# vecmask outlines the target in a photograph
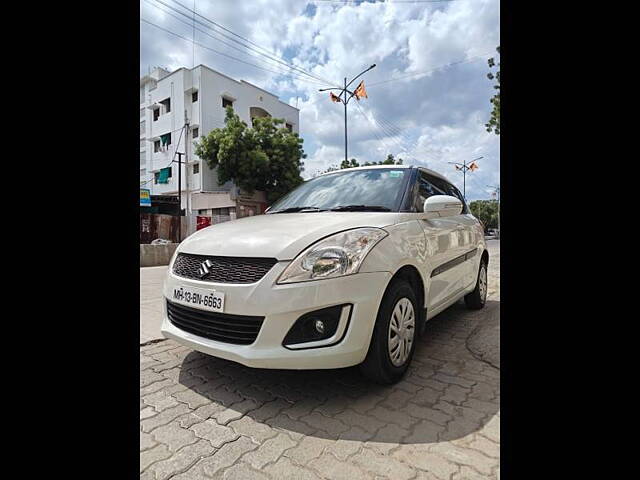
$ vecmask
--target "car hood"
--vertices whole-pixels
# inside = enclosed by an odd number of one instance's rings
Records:
[[[247,217],[210,226],[198,231],[184,240],[180,245],[178,251],[184,253],[217,256],[252,257],[267,257],[282,260],[291,260],[307,247],[326,236],[349,229],[364,227],[382,227],[398,223],[404,214],[391,212],[311,212],[305,213],[270,214]]]

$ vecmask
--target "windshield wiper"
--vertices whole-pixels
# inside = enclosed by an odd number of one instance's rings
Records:
[[[268,213],[270,214],[275,213],[285,213],[308,212],[314,212],[327,211],[314,206],[300,206],[298,207],[290,207],[285,209],[273,211],[269,211]]]
[[[341,205],[343,206],[338,206],[330,209],[330,211],[374,211],[387,212],[392,210],[384,206],[370,205]]]

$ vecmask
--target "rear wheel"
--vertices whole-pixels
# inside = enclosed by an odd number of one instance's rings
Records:
[[[415,349],[416,329],[419,316],[416,296],[410,284],[404,280],[398,279],[391,284],[384,296],[379,309],[367,357],[360,367],[363,374],[375,382],[385,384],[395,383],[404,375],[411,361]]]
[[[473,309],[480,309],[484,307],[486,300],[488,287],[487,276],[487,263],[485,259],[481,260],[476,284],[475,289],[464,297],[465,302],[468,308]]]

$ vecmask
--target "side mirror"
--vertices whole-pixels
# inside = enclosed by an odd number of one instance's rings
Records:
[[[462,202],[458,198],[447,195],[434,195],[426,199],[424,203],[424,212],[427,218],[438,218],[449,217],[458,215],[462,212],[463,206]]]

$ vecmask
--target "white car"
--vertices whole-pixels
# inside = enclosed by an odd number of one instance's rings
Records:
[[[459,190],[442,176],[424,168],[397,165],[361,167],[336,171],[308,180],[275,203],[265,214],[213,225],[191,235],[179,245],[169,266],[164,288],[164,319],[161,334],[203,353],[260,368],[287,369],[326,369],[360,365],[364,374],[382,384],[400,380],[411,362],[417,339],[428,320],[463,297],[469,308],[480,309],[486,302],[488,255],[481,224],[469,211]]]

